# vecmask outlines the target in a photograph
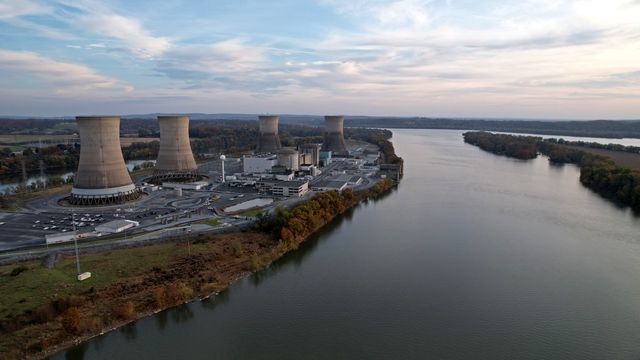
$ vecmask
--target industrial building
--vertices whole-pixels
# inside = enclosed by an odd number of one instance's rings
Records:
[[[324,167],[330,165],[332,162],[332,152],[330,151],[320,151],[319,156],[319,164]]]
[[[158,120],[160,131],[160,145],[153,178],[153,182],[159,183],[165,180],[172,181],[195,181],[198,177],[198,168],[193,155],[190,143],[189,134],[189,116],[158,116]]]
[[[256,185],[258,191],[263,192],[269,192],[276,196],[289,197],[300,197],[304,195],[308,192],[309,188],[309,181],[283,181],[265,180],[261,180]]]
[[[301,158],[300,164],[305,165],[312,165],[319,166],[320,162],[320,154],[322,146],[321,144],[310,143],[306,143],[299,146],[299,150]]]
[[[347,188],[348,185],[346,181],[327,180],[323,180],[316,183],[312,186],[312,190],[315,191],[339,191],[339,192]]]
[[[334,156],[347,156],[349,155],[345,141],[343,128],[344,120],[344,116],[325,116],[325,122],[324,139],[322,149],[324,151],[331,151]]]
[[[77,171],[69,200],[72,205],[103,205],[119,203],[139,197],[139,192],[133,183],[125,164],[120,145],[120,116],[81,116],[76,118],[81,145],[80,157]]]
[[[124,219],[120,219],[101,224],[95,227],[95,231],[101,233],[119,233],[135,226],[139,226],[139,222]]]
[[[278,134],[278,128],[279,116],[259,116],[259,134],[257,147],[256,149],[256,153],[274,153],[281,148],[281,143]]]
[[[243,164],[243,173],[248,174],[253,174],[268,173],[272,171],[272,168],[278,164],[276,155],[272,155],[268,155],[256,156],[243,156],[242,160]]]
[[[278,166],[280,166],[287,170],[298,171],[299,169],[299,155],[298,151],[293,148],[288,147],[280,149],[277,153],[277,160]]]

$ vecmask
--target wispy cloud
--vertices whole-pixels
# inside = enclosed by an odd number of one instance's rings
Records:
[[[54,92],[60,94],[78,93],[84,91],[104,90],[133,91],[132,87],[112,78],[97,74],[96,72],[84,65],[56,61],[42,56],[36,53],[30,52],[12,51],[0,50],[0,73],[13,76],[18,75],[28,78],[34,77],[42,81]]]

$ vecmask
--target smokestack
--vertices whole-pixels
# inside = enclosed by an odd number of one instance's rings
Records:
[[[154,180],[188,181],[195,180],[198,176],[198,169],[192,153],[189,137],[189,116],[158,116],[158,121],[160,129],[160,146],[154,174]]]
[[[325,116],[325,125],[324,140],[322,150],[325,151],[331,151],[335,155],[347,156],[348,152],[344,138],[343,128],[344,118],[343,116]]]
[[[104,205],[123,202],[137,198],[139,193],[132,181],[125,164],[121,150],[119,129],[120,117],[116,116],[89,116],[85,117],[76,117],[77,124],[80,137],[81,147],[78,170],[75,176],[70,199],[70,203],[76,205]]]
[[[279,116],[259,116],[259,135],[256,153],[273,153],[280,149],[281,145],[280,140],[278,134],[278,126]]]

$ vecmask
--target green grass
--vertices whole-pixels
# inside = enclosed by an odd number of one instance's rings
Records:
[[[237,215],[243,216],[250,217],[255,217],[259,216],[263,212],[261,208],[253,208],[255,209],[250,209],[242,212]]]
[[[29,269],[16,276],[10,276],[11,271],[20,265],[0,266],[0,318],[19,314],[27,310],[34,309],[54,299],[79,294],[88,290],[92,287],[98,288],[124,280],[129,282],[134,278],[148,272],[155,266],[160,267],[174,259],[175,249],[175,244],[163,244],[153,246],[143,247],[102,254],[86,254],[80,256],[81,270],[93,273],[91,278],[81,282],[76,280],[76,266],[74,257],[65,258],[52,269],[47,269],[41,266],[39,262],[30,262],[25,264]]]
[[[210,218],[212,219],[208,219],[198,222],[199,223],[205,224],[210,226],[214,226],[214,227],[219,225],[222,224],[222,221],[216,218]]]

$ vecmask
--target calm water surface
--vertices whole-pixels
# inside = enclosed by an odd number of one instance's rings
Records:
[[[628,210],[617,208],[580,185],[575,166],[550,166],[546,157],[527,162],[489,154],[462,142],[461,131],[394,130],[394,142],[398,152],[406,161],[406,175],[398,190],[378,201],[361,206],[320,233],[300,250],[259,274],[238,283],[215,300],[193,303],[135,323],[53,358],[90,359],[263,358],[267,359],[336,358],[495,359],[639,359],[640,351],[640,221]]]

